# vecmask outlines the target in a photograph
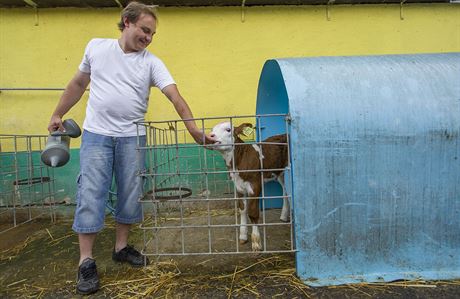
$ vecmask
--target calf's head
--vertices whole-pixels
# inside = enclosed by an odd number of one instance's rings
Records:
[[[248,123],[244,123],[234,128],[230,122],[226,121],[227,122],[222,122],[213,127],[210,136],[216,140],[216,142],[208,147],[222,152],[231,151],[233,143],[238,143],[242,142],[238,135],[243,134],[246,127],[252,128],[252,124]]]

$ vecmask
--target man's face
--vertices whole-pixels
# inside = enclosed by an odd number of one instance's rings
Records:
[[[125,34],[128,48],[127,50],[130,52],[135,52],[140,51],[146,48],[151,42],[152,38],[156,31],[156,22],[154,18],[150,15],[145,14],[141,14],[138,19],[136,23],[131,23],[125,19],[125,28],[122,33]]]

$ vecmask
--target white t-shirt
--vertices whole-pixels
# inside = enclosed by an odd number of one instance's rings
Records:
[[[83,125],[84,129],[93,133],[116,137],[137,136],[137,129],[134,122],[144,120],[144,116],[147,110],[151,85],[157,87],[161,90],[168,85],[175,83],[171,75],[161,60],[145,49],[139,52],[124,53],[116,39],[92,39],[87,45],[83,59],[79,67],[80,71],[90,74],[91,81],[89,98],[86,110],[86,117]],[[145,128],[139,125],[140,135],[145,135]]]

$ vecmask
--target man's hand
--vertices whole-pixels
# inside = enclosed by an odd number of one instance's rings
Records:
[[[48,126],[48,131],[51,133],[58,130],[63,131],[65,130],[62,123],[62,118],[57,115],[53,115],[51,118],[51,119]]]
[[[190,132],[196,143],[201,144],[213,144],[217,141],[213,138],[208,134],[206,134],[202,131],[197,129],[196,131]]]

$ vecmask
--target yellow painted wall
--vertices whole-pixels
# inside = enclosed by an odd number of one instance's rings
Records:
[[[330,13],[331,20],[327,20],[325,6],[285,6],[249,7],[245,9],[245,22],[242,22],[241,8],[237,7],[159,8],[160,22],[155,38],[149,49],[166,63],[196,117],[255,114],[257,86],[262,66],[267,59],[286,57],[451,52],[460,52],[460,5],[439,4],[403,5],[403,21],[400,17],[400,5],[374,5],[332,6]],[[77,70],[86,44],[93,37],[117,38],[120,34],[115,25],[119,18],[119,9],[40,9],[37,16],[33,9],[0,9],[0,87],[64,87]],[[45,134],[47,123],[61,93],[56,91],[1,91],[0,96],[0,134]],[[173,108],[159,91],[154,90],[151,96],[149,112],[147,118],[151,120],[165,120],[178,118]],[[86,95],[67,116],[82,124],[87,100]]]

